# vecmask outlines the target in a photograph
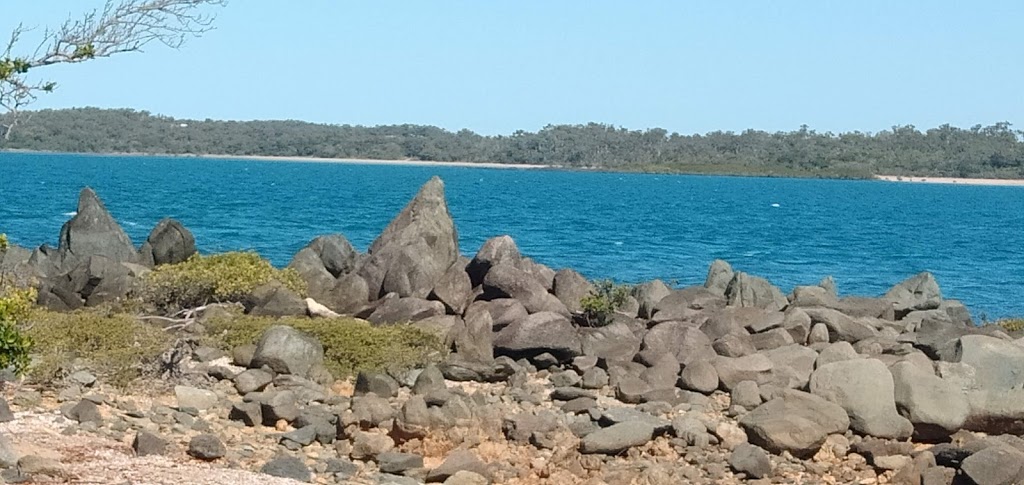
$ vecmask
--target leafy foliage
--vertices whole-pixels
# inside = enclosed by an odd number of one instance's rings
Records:
[[[194,255],[182,263],[158,266],[143,278],[138,294],[144,302],[164,310],[196,307],[213,302],[241,302],[257,287],[275,280],[297,293],[305,295],[306,284],[293,269],[278,269],[254,252],[230,252],[208,256]]]
[[[913,126],[897,126],[881,132],[819,133],[805,126],[790,132],[745,131],[684,135],[660,129],[629,130],[605,124],[549,125],[536,132],[518,131],[510,135],[483,136],[468,130],[453,132],[432,126],[402,125],[372,127],[316,124],[293,121],[258,121],[246,122],[175,119],[142,111],[86,108],[38,111],[26,118],[8,142],[9,148],[70,152],[300,156],[544,164],[567,167],[680,173],[867,178],[875,174],[895,175],[1024,178],[1024,134],[1007,123],[961,128],[945,125],[922,131]]]
[[[8,247],[9,243],[8,242],[7,236],[4,234],[0,233],[0,252],[5,251]]]
[[[33,364],[29,373],[31,377],[42,382],[46,382],[72,371],[77,359],[81,359],[86,362],[90,370],[104,377],[106,381],[116,386],[124,387],[155,368],[160,355],[170,344],[171,337],[160,328],[137,320],[131,315],[82,310],[71,313],[64,313],[35,309],[27,319],[31,324],[26,333],[35,343]]]
[[[276,319],[268,317],[237,316],[215,318],[205,323],[210,344],[228,351],[237,346],[256,343],[264,331],[272,325],[282,324],[290,326],[318,338],[324,346],[326,367],[337,377],[350,375],[361,370],[377,370],[398,367],[410,367],[432,361],[442,356],[445,349],[441,338],[430,332],[411,325],[396,325],[374,326],[362,320],[352,319],[314,319],[295,317]]]
[[[630,287],[623,285],[616,285],[612,280],[602,280],[594,284],[595,288],[585,297],[581,301],[584,319],[590,326],[604,326],[611,322],[611,318],[615,311],[620,308],[626,303],[630,293]]]
[[[30,354],[33,347],[33,339],[20,330],[18,325],[24,321],[37,297],[36,290],[32,288],[21,289],[3,285],[0,289],[0,368],[13,368],[16,375],[21,375],[28,368],[31,361]]]
[[[995,322],[1009,332],[1019,332],[1024,331],[1024,318],[1010,318],[1004,319]]]

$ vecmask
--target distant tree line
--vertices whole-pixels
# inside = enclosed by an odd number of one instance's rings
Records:
[[[865,178],[874,174],[930,176],[1024,178],[1024,134],[1005,122],[966,129],[945,125],[923,131],[911,126],[897,126],[882,132],[819,133],[804,126],[790,133],[747,130],[740,133],[718,131],[700,135],[682,135],[661,129],[631,130],[603,124],[549,125],[537,132],[517,131],[511,135],[483,136],[468,130],[454,132],[436,127],[405,124],[373,127],[317,124],[297,121],[248,121],[182,120],[129,109],[82,108],[25,112],[19,128],[1,148],[64,152],[250,155],[545,164],[564,167],[633,171]]]

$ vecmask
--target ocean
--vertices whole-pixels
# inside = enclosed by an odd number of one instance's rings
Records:
[[[363,251],[431,176],[438,175],[445,181],[447,200],[460,237],[460,252],[471,257],[485,239],[506,233],[514,238],[523,254],[554,268],[570,267],[590,278],[632,283],[658,278],[679,286],[702,283],[711,260],[726,259],[738,270],[765,277],[787,292],[795,285],[814,284],[827,275],[834,276],[840,295],[878,296],[894,284],[923,270],[934,273],[946,297],[964,301],[977,319],[1024,315],[1024,187],[906,184],[888,182],[615,173],[539,170],[158,157],[0,153],[0,231],[22,246],[56,245],[61,225],[74,214],[79,190],[91,185],[130,236],[139,245],[159,219],[174,216],[194,232],[201,253],[253,249],[281,267],[315,235],[341,233]]]

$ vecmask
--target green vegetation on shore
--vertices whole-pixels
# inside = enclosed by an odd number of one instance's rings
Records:
[[[1008,122],[962,129],[946,125],[922,131],[912,126],[898,126],[876,133],[819,133],[805,126],[795,131],[771,133],[749,129],[741,133],[715,132],[699,135],[681,135],[660,129],[632,130],[601,124],[547,126],[537,132],[518,131],[508,136],[483,136],[467,130],[453,132],[432,126],[402,125],[371,127],[317,124],[295,121],[249,121],[179,120],[142,111],[83,108],[37,111],[26,117],[3,148],[45,151],[97,153],[206,154],[245,156],[272,156],[517,163],[624,171],[845,178],[870,178],[873,174],[896,175],[1006,178],[1024,178],[1024,132],[1012,129]]]

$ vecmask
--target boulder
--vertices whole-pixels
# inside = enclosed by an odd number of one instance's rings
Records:
[[[778,311],[783,309],[788,305],[788,301],[779,289],[763,278],[752,276],[742,272],[736,272],[726,288],[725,295],[729,305],[744,307],[751,307],[760,308],[772,311]]]
[[[960,468],[963,474],[976,484],[983,485],[1008,485],[1024,483],[1024,451],[1007,446],[996,445],[988,447],[969,456],[963,460]]]
[[[52,291],[68,295],[76,295],[83,301],[86,306],[95,306],[100,304],[112,302],[125,296],[132,288],[135,280],[130,271],[123,263],[119,263],[105,256],[92,255],[77,259],[69,259],[67,263],[75,263],[70,271],[57,279]]]
[[[464,359],[483,362],[489,362],[493,359],[494,349],[494,337],[492,316],[486,305],[471,305],[466,311],[464,319],[465,325],[464,331],[455,337],[455,346],[457,351]],[[528,319],[524,315],[523,320]]]
[[[510,356],[515,358],[536,356],[546,352],[551,354],[560,360],[567,361],[582,354],[581,341],[576,329],[565,316],[557,313],[547,312],[540,312],[531,315],[525,319],[511,324],[498,332],[495,336],[493,344],[496,353]]]
[[[740,333],[739,332],[725,335],[713,342],[712,347],[718,355],[729,357],[740,357],[752,354],[757,352],[750,335],[744,332]]]
[[[260,469],[260,473],[270,476],[289,479],[308,483],[312,481],[312,472],[300,458],[282,454],[274,457],[263,465]]]
[[[832,342],[839,341],[846,341],[852,343],[878,335],[878,331],[873,327],[846,315],[837,310],[825,308],[804,308],[805,313],[811,318],[812,324],[823,323],[829,331],[829,337]]]
[[[722,308],[713,312],[700,326],[701,331],[714,341],[726,335],[733,334],[745,335],[749,333],[747,328],[765,328],[765,323],[772,324],[781,324],[783,320],[781,313],[748,307],[733,307]]]
[[[294,270],[306,284],[308,289],[308,294],[318,301],[326,301],[332,297],[329,296],[336,283],[336,279],[324,266],[322,261],[315,251],[308,247],[305,247],[295,254],[289,263],[287,268]]]
[[[486,478],[490,476],[487,464],[480,460],[475,453],[469,450],[457,450],[450,453],[441,464],[427,473],[426,482],[441,482],[461,472],[469,472]]]
[[[168,441],[153,433],[145,430],[139,430],[132,442],[132,448],[136,456],[140,457],[154,455],[161,455],[165,454],[168,445]]]
[[[495,331],[502,329],[512,323],[526,318],[529,314],[524,306],[517,300],[509,298],[502,298],[489,301],[473,301],[466,310],[467,315],[473,307],[479,307],[490,314],[493,327]]]
[[[818,353],[807,347],[797,344],[791,344],[762,352],[772,364],[771,378],[770,382],[781,388],[804,389],[808,383],[815,366],[815,362],[818,357]]]
[[[794,307],[820,307],[835,308],[839,303],[835,294],[820,286],[796,286],[790,298],[790,305]]]
[[[193,255],[197,253],[194,237],[191,232],[175,219],[165,218],[158,222],[140,249],[140,262],[148,266],[154,266],[166,264],[174,264],[183,262]]]
[[[768,350],[790,345],[794,343],[792,336],[788,331],[782,328],[775,328],[761,333],[756,333],[750,336],[752,345],[758,350]]]
[[[467,266],[466,271],[470,276],[473,286],[481,285],[487,272],[494,266],[501,264],[507,264],[513,266],[517,266],[522,257],[516,244],[510,236],[505,235],[487,239]]]
[[[719,379],[717,371],[713,364],[706,360],[698,360],[686,366],[681,373],[679,383],[685,389],[706,394],[710,394],[719,387]]]
[[[800,458],[808,458],[817,453],[829,435],[845,433],[850,424],[849,417],[842,407],[809,393],[793,390],[786,390],[779,396],[763,404],[741,418],[739,423],[747,433],[751,443],[777,454],[787,451]]]
[[[631,361],[640,349],[641,345],[641,339],[637,337],[633,329],[626,322],[619,320],[602,327],[585,327],[578,329],[581,341],[581,348],[584,355],[591,356],[603,359]]]
[[[571,313],[577,313],[582,311],[581,300],[589,295],[595,290],[595,286],[579,273],[571,269],[562,269],[555,273],[553,288],[554,294],[566,307]]]
[[[370,296],[375,299],[388,293],[396,293],[400,296],[426,298],[446,270],[455,263],[459,255],[457,234],[444,197],[444,185],[440,178],[434,177],[423,186],[414,198],[384,230],[371,245],[367,255],[357,272],[366,281]]]
[[[366,319],[375,324],[388,324],[413,322],[445,314],[445,305],[440,302],[411,297],[404,298],[396,297],[390,297],[381,299],[381,303]]]
[[[734,276],[734,270],[728,262],[721,260],[715,260],[710,265],[704,285],[705,288],[718,295],[724,296],[728,287]]]
[[[129,237],[109,213],[94,191],[86,186],[80,193],[76,215],[61,227],[58,250],[62,260],[85,258],[89,256],[102,256],[116,262],[138,263],[139,255]]]
[[[211,434],[200,434],[192,438],[189,442],[187,453],[191,456],[200,460],[209,461],[215,460],[224,457],[227,452],[226,448],[219,438],[215,435]]]
[[[731,468],[736,472],[746,474],[747,477],[755,479],[765,478],[771,474],[772,468],[771,462],[769,457],[765,450],[757,446],[746,443],[742,443],[735,447],[729,457],[728,462]]]
[[[818,368],[811,376],[809,389],[812,393],[839,405],[849,414],[851,427],[860,433],[881,438],[900,439],[909,438],[913,430],[913,425],[896,411],[893,377],[884,363],[875,359],[858,359],[830,363]]]
[[[518,300],[530,314],[541,312],[554,312],[568,317],[570,313],[564,304],[556,297],[548,292],[546,288],[532,275],[514,266],[507,264],[500,264],[490,268],[485,277],[483,283],[486,299],[511,298]]]
[[[927,272],[922,272],[894,286],[882,298],[891,303],[898,317],[915,310],[928,310],[938,308],[942,301],[942,296],[939,286],[931,273]]]
[[[183,409],[187,408],[202,411],[210,409],[216,406],[218,401],[218,396],[213,391],[186,386],[178,385],[174,389],[176,400],[179,409]]]
[[[951,383],[920,367],[909,362],[899,362],[889,368],[893,377],[895,401],[898,411],[914,425],[915,435],[918,439],[933,440],[944,439],[962,427],[970,412],[970,406],[964,394]]]
[[[461,317],[454,315],[438,315],[413,322],[412,325],[435,335],[444,343],[446,349],[452,349],[458,338],[466,333],[466,325]]]
[[[680,363],[686,365],[697,360],[708,360],[716,355],[712,347],[710,339],[702,332],[695,327],[678,321],[668,321],[656,325],[647,332],[643,340],[643,349],[659,354],[669,354],[674,356]]]
[[[714,311],[725,306],[725,299],[700,286],[693,286],[677,290],[673,290],[656,304],[653,311],[652,319],[658,322],[675,320],[680,321],[691,320],[705,311]]]
[[[429,299],[442,302],[447,310],[453,314],[462,315],[470,303],[473,290],[469,275],[466,271],[467,260],[460,258],[456,263],[449,267],[437,282],[429,295]]]
[[[516,265],[517,268],[531,276],[548,292],[553,292],[554,286],[554,279],[556,272],[550,268],[542,264],[536,262],[529,258],[522,258]]]
[[[274,317],[291,316],[303,316],[307,314],[308,306],[304,299],[298,294],[277,281],[272,281],[254,289],[247,299],[246,305],[249,309],[249,314],[257,316],[270,316]]]
[[[256,347],[250,366],[254,368],[259,368],[266,365],[278,373],[294,375],[304,377],[315,367],[323,364],[324,353],[322,344],[315,338],[305,334],[291,327],[282,325],[274,325],[264,331]]]
[[[753,381],[759,384],[764,384],[770,382],[772,377],[773,364],[769,358],[763,354],[754,354],[742,357],[733,358],[717,356],[711,361],[718,375],[721,387],[726,390],[732,390],[735,385],[743,381]]]
[[[600,454],[617,455],[631,448],[645,444],[652,439],[654,432],[654,426],[648,423],[640,421],[626,421],[590,433],[583,438],[580,445],[580,452],[586,454]]]
[[[365,279],[354,273],[350,273],[339,278],[326,297],[317,300],[327,306],[332,310],[338,313],[352,315],[360,312],[368,306],[369,298],[369,287]]]
[[[631,292],[632,296],[637,300],[639,306],[637,315],[641,318],[651,318],[655,307],[660,301],[671,293],[671,289],[660,280],[657,279],[634,286]]]
[[[321,262],[324,268],[335,278],[351,272],[355,269],[358,257],[358,253],[345,236],[338,234],[317,236],[306,246]]]
[[[977,388],[996,391],[1024,388],[1024,348],[1011,342],[988,336],[980,335],[968,335],[960,338],[956,347],[954,361],[969,365],[975,369],[974,381]]]

